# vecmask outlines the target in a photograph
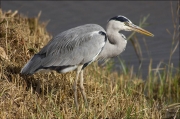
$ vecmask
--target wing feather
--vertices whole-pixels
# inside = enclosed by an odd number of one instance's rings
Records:
[[[89,24],[83,26],[74,28],[67,31],[63,32],[50,41],[38,54],[40,55],[45,53],[46,55],[41,61],[41,66],[44,67],[57,66],[74,65],[83,64],[92,60],[102,49],[102,48],[105,44],[105,37],[97,32],[101,31],[105,32],[103,28],[98,25]]]

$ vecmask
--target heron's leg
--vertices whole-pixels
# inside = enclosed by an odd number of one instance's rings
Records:
[[[79,109],[79,107],[77,99],[77,85],[79,74],[79,72],[77,72],[75,81],[74,82],[73,88],[74,90],[74,101],[77,109]]]
[[[77,99],[77,84],[79,76],[79,72],[80,73],[82,67],[78,67],[77,70],[76,78],[73,85],[74,95],[74,100],[76,107],[77,111],[79,108],[79,107]]]
[[[83,84],[84,79],[83,76],[83,70],[81,70],[80,79],[80,90],[84,100],[86,107],[87,105],[87,100],[86,95]]]

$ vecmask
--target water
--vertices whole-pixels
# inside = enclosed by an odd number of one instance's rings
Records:
[[[34,17],[38,15],[39,11],[43,11],[42,12],[40,20],[42,21],[46,21],[50,20],[46,29],[54,36],[61,32],[70,28],[89,23],[95,23],[100,25],[105,28],[108,19],[114,16],[119,15],[123,15],[130,19],[134,24],[139,24],[139,20],[145,16],[150,15],[147,21],[150,25],[144,28],[153,33],[156,37],[149,37],[142,35],[137,35],[139,42],[142,47],[143,62],[142,67],[143,70],[141,72],[144,78],[146,78],[148,70],[148,66],[151,58],[153,59],[153,63],[152,67],[156,68],[160,61],[163,61],[164,63],[168,63],[170,52],[172,40],[172,35],[168,34],[167,29],[173,34],[173,26],[171,10],[171,5],[169,1],[1,1],[1,8],[6,11],[11,9],[12,11],[17,10],[21,13],[26,15],[30,17]],[[128,66],[133,66],[136,73],[138,70],[139,62],[135,52],[132,46],[131,42],[128,42],[126,50],[119,56],[125,61]],[[179,66],[179,45],[178,48],[174,54],[172,58],[172,62],[176,68]],[[120,64],[116,57],[114,59],[116,63],[115,67],[119,73],[121,70]],[[177,5],[177,1],[172,1],[173,9],[176,9]],[[145,47],[143,38],[145,39],[148,49]],[[127,36],[131,33],[128,32],[122,32]]]

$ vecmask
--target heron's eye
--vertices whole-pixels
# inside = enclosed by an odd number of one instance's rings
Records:
[[[124,22],[125,25],[128,26],[129,26],[129,23],[128,22]]]

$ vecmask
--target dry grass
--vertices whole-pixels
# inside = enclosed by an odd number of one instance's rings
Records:
[[[95,118],[99,119],[136,118],[145,118],[143,119],[151,118],[155,119],[180,117],[179,111],[180,105],[180,88],[179,90],[180,82],[180,75],[177,74],[173,76],[168,75],[168,81],[166,75],[167,71],[164,70],[165,75],[161,74],[161,78],[159,78],[159,73],[155,72],[151,69],[151,62],[149,69],[149,76],[147,82],[132,75],[132,72],[126,72],[126,74],[118,74],[115,72],[110,72],[108,66],[104,67],[98,67],[96,62],[94,63],[85,70],[85,84],[84,84],[88,99],[89,105],[88,109],[84,107],[83,100],[80,94],[78,92],[80,108],[79,112],[76,112],[73,97],[72,84],[75,77],[75,72],[64,74],[59,74],[55,72],[47,74],[36,74],[32,76],[20,76],[19,73],[22,66],[29,60],[31,56],[42,48],[51,38],[45,28],[47,23],[39,23],[39,14],[37,18],[28,18],[17,13],[17,11],[2,12],[0,9],[0,46],[2,50],[0,50],[1,56],[0,63],[1,61],[0,70],[0,118],[4,119],[11,118],[17,119],[18,118],[27,118],[64,119],[83,119],[88,118],[90,119]]]

